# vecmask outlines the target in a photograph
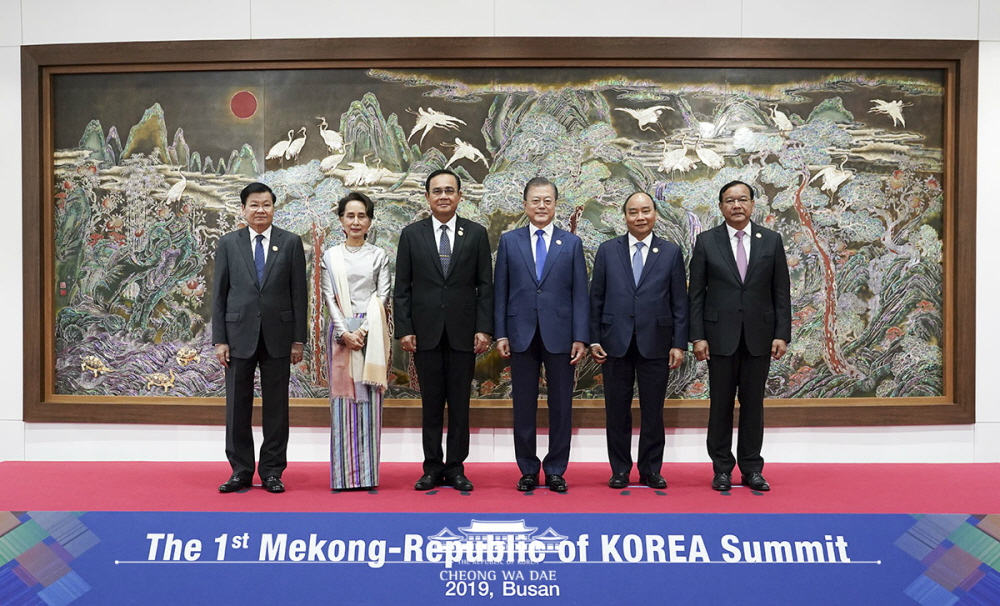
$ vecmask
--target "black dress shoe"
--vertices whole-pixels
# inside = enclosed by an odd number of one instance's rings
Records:
[[[651,488],[658,489],[663,489],[667,488],[667,483],[663,476],[657,473],[655,473],[648,476],[640,476],[639,480],[641,484],[645,485]]]
[[[629,484],[629,474],[625,473],[614,473],[611,477],[608,482],[608,487],[615,489],[622,489],[626,488]]]
[[[563,476],[556,474],[548,474],[546,477],[546,484],[553,492],[563,493],[567,492],[567,484]]]
[[[731,490],[731,474],[723,472],[716,472],[712,481],[712,489],[718,491],[727,491]]]
[[[537,486],[537,474],[524,474],[517,483],[517,490],[523,492],[528,492],[534,490]]]
[[[748,474],[743,474],[741,480],[742,484],[754,490],[765,492],[770,490],[770,486],[763,476],[760,471],[755,471]]]
[[[418,479],[414,486],[415,490],[422,491],[429,491],[436,487],[440,478],[429,474],[425,474]]]
[[[252,486],[250,479],[234,475],[230,478],[218,488],[219,492],[226,493],[235,492],[249,488]]]
[[[450,478],[445,478],[444,485],[453,487],[457,490],[466,492],[474,490],[473,483],[468,478],[462,474],[458,474]]]
[[[275,493],[282,493],[286,490],[284,485],[279,476],[268,476],[263,481],[263,486],[268,492]]]

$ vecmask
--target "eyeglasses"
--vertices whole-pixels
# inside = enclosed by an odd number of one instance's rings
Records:
[[[451,187],[445,188],[435,188],[430,190],[430,193],[435,196],[439,196],[443,194],[448,196],[452,196],[456,194],[458,190]]]
[[[528,201],[528,204],[532,206],[543,206],[550,207],[555,205],[555,200],[551,198],[546,198],[542,199],[532,199]]]

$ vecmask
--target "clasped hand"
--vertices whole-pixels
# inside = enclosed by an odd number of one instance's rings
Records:
[[[345,346],[352,350],[357,351],[362,349],[365,344],[365,334],[359,329],[353,332],[345,331],[341,336],[341,340],[343,341]]]

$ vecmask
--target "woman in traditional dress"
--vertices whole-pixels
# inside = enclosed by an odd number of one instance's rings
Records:
[[[327,355],[331,413],[331,490],[373,488],[379,484],[380,441],[383,393],[387,384],[387,365],[391,338],[386,311],[390,295],[389,257],[384,250],[365,241],[374,216],[374,204],[365,194],[352,192],[339,201],[337,212],[346,237],[345,242],[329,249],[323,255],[321,265],[321,289],[329,316]]]

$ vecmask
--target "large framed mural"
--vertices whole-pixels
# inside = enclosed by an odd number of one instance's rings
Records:
[[[311,269],[310,343],[292,374],[293,423],[327,424],[323,301],[318,295],[318,261],[324,249],[343,240],[335,210],[338,198],[360,189],[377,201],[372,240],[393,254],[402,227],[427,214],[422,182],[430,171],[447,166],[462,176],[464,199],[458,214],[487,225],[494,247],[501,233],[525,223],[520,191],[531,176],[547,176],[560,188],[556,223],[582,237],[590,264],[600,242],[625,231],[621,204],[632,191],[646,190],[657,204],[657,234],[679,244],[688,260],[696,234],[721,222],[716,196],[721,184],[737,178],[752,184],[759,195],[753,219],[783,234],[792,279],[793,339],[787,355],[773,364],[768,389],[769,425],[961,423],[974,421],[974,306],[975,134],[977,49],[975,42],[702,40],[367,39],[44,46],[24,48],[25,420],[217,423],[223,418],[224,372],[212,356],[211,309],[214,246],[220,236],[240,226],[238,191],[255,179],[269,184],[278,195],[275,224],[302,235]],[[483,427],[510,424],[510,381],[508,365],[493,348],[479,357],[473,389],[473,420]],[[699,426],[707,421],[708,369],[690,354],[670,379],[666,416],[674,426]],[[419,385],[410,356],[394,346],[385,423],[419,425]],[[588,359],[577,368],[576,425],[603,424],[602,367]]]

